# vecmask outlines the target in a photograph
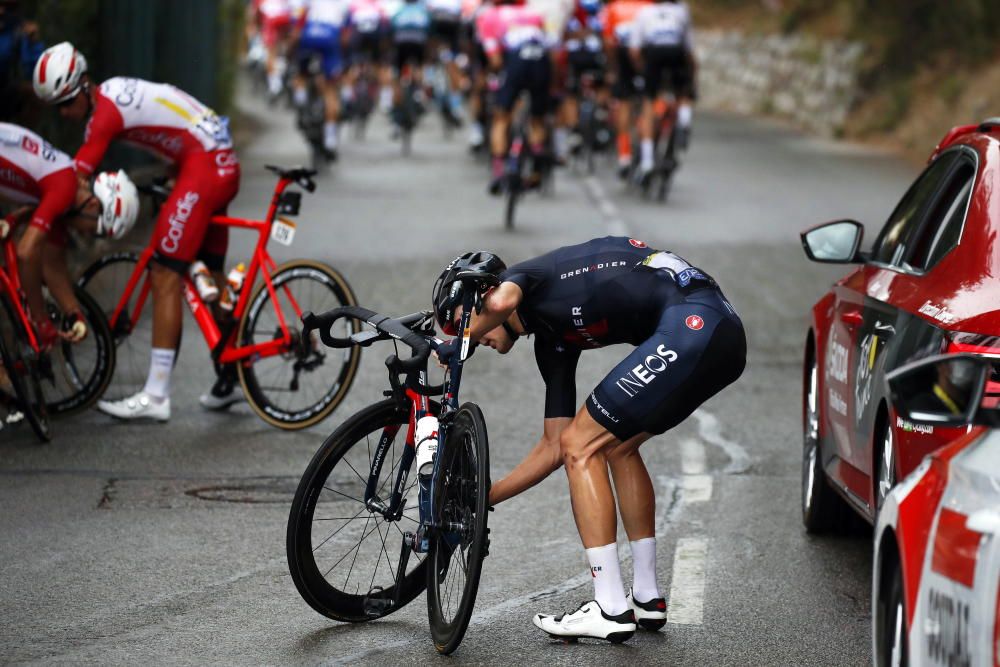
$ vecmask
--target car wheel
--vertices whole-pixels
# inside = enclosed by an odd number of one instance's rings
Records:
[[[878,613],[875,642],[876,655],[875,664],[879,667],[904,667],[908,666],[907,643],[908,635],[901,569],[898,564],[894,564],[887,587],[883,592],[883,596],[878,605]]]
[[[819,413],[818,368],[813,354],[810,355],[804,380],[805,384],[804,388],[802,486],[802,511],[803,523],[808,533],[821,534],[839,529],[842,522],[843,502],[830,486],[823,469],[819,435]]]
[[[895,456],[893,430],[887,419],[881,439],[881,444],[878,467],[878,472],[875,491],[876,517],[884,504],[887,497],[896,483]]]

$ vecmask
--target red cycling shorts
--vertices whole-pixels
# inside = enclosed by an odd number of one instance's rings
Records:
[[[225,256],[228,244],[228,227],[209,224],[213,215],[222,214],[239,191],[240,167],[235,153],[229,149],[190,155],[180,165],[175,185],[169,197],[162,207],[150,242],[157,257],[175,262],[191,263],[201,251],[212,255]]]

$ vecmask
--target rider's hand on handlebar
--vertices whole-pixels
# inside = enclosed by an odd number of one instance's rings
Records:
[[[443,368],[447,368],[453,358],[461,352],[462,338],[453,338],[438,345],[436,351],[439,366]],[[478,344],[471,344],[467,358],[471,357]]]

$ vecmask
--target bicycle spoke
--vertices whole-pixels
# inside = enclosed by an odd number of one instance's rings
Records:
[[[337,494],[354,501],[362,505],[365,505],[364,501],[363,501],[341,492],[324,485],[323,488]]]
[[[364,540],[364,534],[371,519],[371,515],[370,514],[362,531],[362,540],[358,542],[354,557],[352,560],[351,566],[348,571],[347,577],[345,579],[345,588],[346,588],[352,571],[356,562],[358,554],[360,553],[360,548],[361,544]],[[379,522],[376,519],[376,529]]]
[[[325,539],[318,545],[313,549],[314,553],[331,539],[335,536],[349,524],[349,522],[343,526],[339,528],[332,534]],[[361,510],[351,519],[352,521],[366,511],[366,507]]]

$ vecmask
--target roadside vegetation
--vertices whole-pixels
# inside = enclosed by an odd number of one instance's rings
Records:
[[[844,131],[845,136],[895,145],[915,156],[924,156],[949,127],[1000,115],[1000,3],[995,0],[763,0],[700,0],[691,3],[697,27],[788,34],[802,32],[823,38],[837,38],[863,42],[865,49],[858,101]]]

